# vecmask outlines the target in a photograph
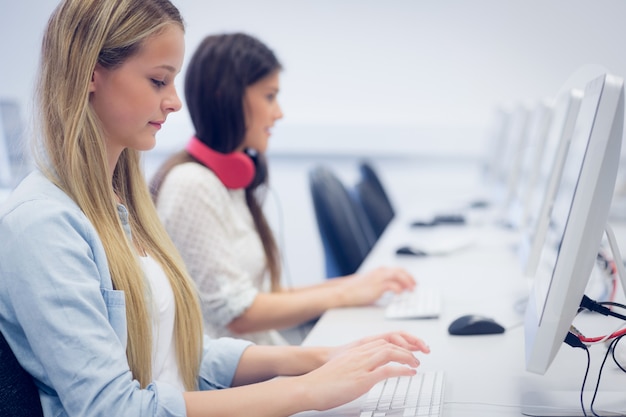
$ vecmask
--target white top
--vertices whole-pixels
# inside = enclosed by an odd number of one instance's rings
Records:
[[[153,345],[152,354],[152,379],[156,381],[165,382],[185,391],[183,382],[180,376],[176,354],[174,331],[175,311],[175,304],[174,295],[170,283],[161,266],[153,258],[149,257],[140,257],[145,275],[148,281],[151,294],[151,308]]]
[[[259,344],[287,344],[277,331],[267,331],[236,335],[228,330],[227,325],[249,308],[259,291],[268,291],[269,279],[266,273],[266,262],[264,250],[245,199],[244,189],[231,190],[226,188],[210,169],[196,163],[185,163],[174,168],[163,182],[156,207],[167,231],[181,254],[191,276],[196,283],[200,294],[203,315],[206,332],[213,337],[229,336],[246,339]]]

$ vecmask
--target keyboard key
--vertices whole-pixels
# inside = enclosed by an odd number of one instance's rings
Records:
[[[414,417],[441,417],[442,413],[444,378],[444,371],[427,371],[425,372],[418,372],[415,376],[390,378],[375,385],[369,392],[362,406],[360,417],[389,417],[393,416]]]

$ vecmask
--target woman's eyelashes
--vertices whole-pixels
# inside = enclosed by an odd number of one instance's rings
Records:
[[[151,81],[154,85],[157,88],[161,88],[165,86],[166,85],[166,81],[152,78]]]

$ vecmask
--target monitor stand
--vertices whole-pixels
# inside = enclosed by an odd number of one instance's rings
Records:
[[[594,407],[595,414],[589,409],[593,396],[593,392],[586,389],[584,399],[586,414],[582,410],[580,402],[580,391],[566,390],[567,391],[548,390],[540,392],[525,392],[522,397],[522,415],[537,417],[574,417],[593,416],[597,415],[610,417],[619,416],[626,417],[626,390],[606,391],[601,385],[596,396]],[[607,223],[605,231],[623,290],[626,292],[626,274],[624,264],[620,253],[618,244],[611,226]],[[586,380],[595,385],[594,377],[590,374]]]

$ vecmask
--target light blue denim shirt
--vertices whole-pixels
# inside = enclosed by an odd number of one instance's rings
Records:
[[[127,335],[124,293],[113,288],[104,249],[93,225],[69,197],[40,173],[35,171],[27,177],[0,207],[0,329],[23,367],[34,377],[46,416],[182,416],[186,414],[182,393],[168,384],[155,382],[143,390],[132,376],[125,354]],[[217,389],[230,386],[242,353],[251,343],[230,338],[212,339],[205,337],[199,384],[200,389]],[[126,209],[121,205],[119,211],[123,222],[127,221]]]

